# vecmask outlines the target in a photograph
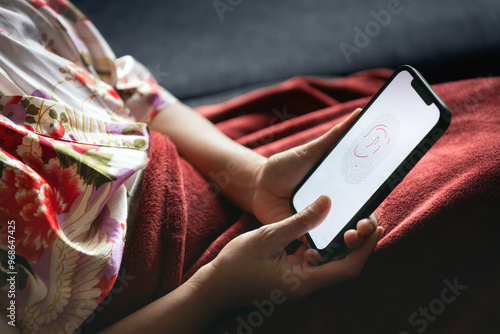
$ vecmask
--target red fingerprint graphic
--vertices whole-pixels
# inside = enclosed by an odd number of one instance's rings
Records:
[[[370,156],[370,153],[374,154],[384,145],[389,145],[390,141],[387,130],[387,126],[383,124],[377,124],[365,135],[362,137],[367,138],[373,138],[373,140],[367,145],[360,146],[358,143],[354,149],[354,155],[359,158],[366,158]]]
[[[385,158],[390,152],[399,135],[399,122],[395,115],[391,114],[380,114],[363,130],[351,144],[344,154],[341,169],[345,180],[349,183],[356,184],[365,180],[368,176]]]

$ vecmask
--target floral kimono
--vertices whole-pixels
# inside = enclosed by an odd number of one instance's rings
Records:
[[[117,59],[94,26],[71,4],[63,0],[0,0],[0,258],[1,262],[0,303],[9,325],[15,325],[22,333],[72,333],[90,315],[109,292],[115,281],[120,267],[128,222],[133,217],[134,195],[140,190],[142,173],[148,160],[149,137],[147,123],[163,108],[178,101],[159,86],[147,69],[129,56]]]

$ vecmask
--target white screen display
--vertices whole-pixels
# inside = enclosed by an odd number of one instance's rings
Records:
[[[324,249],[355,215],[366,202],[380,187],[437,123],[441,113],[435,104],[427,105],[411,85],[413,78],[409,72],[401,71],[385,89],[337,145],[329,155],[297,191],[293,199],[293,204],[298,213],[322,195],[328,195],[332,201],[331,211],[322,224],[309,232],[312,239],[318,249]]]

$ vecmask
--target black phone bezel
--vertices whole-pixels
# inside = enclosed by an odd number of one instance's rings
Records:
[[[407,71],[412,75],[413,80],[417,80],[425,95],[422,99],[427,103],[430,98],[436,105],[440,112],[440,118],[436,124],[415,147],[395,170],[372,195],[353,217],[325,248],[318,249],[308,232],[306,237],[311,247],[315,249],[320,253],[324,260],[330,259],[346,248],[343,236],[346,231],[350,229],[355,228],[358,221],[370,215],[383,201],[404,178],[409,172],[442,135],[446,130],[451,122],[451,112],[447,106],[435,92],[419,72],[414,68],[408,65],[403,65],[396,70],[367,104],[352,123],[332,146],[328,151],[315,165],[298,185],[294,190],[290,199],[290,206],[293,213],[297,213],[293,204],[293,200],[297,192],[334,149],[343,138],[364,114],[378,97],[382,94],[391,81],[402,71]]]

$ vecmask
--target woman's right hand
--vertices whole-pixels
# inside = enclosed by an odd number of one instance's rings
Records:
[[[382,227],[376,227],[376,215],[359,222],[365,231],[359,236],[360,231],[350,229],[345,235],[345,239],[355,238],[360,244],[343,259],[319,265],[318,254],[315,250],[302,247],[294,254],[286,255],[285,247],[321,223],[329,212],[331,200],[326,196],[322,196],[304,210],[280,222],[263,226],[258,229],[241,235],[231,241],[212,262],[203,267],[190,279],[191,283],[201,283],[210,290],[215,307],[221,311],[249,305],[253,302],[272,299],[273,294],[282,294],[281,301],[290,301],[305,297],[316,291],[357,277],[384,232]]]
[[[228,310],[257,303],[262,307],[270,308],[283,303],[305,297],[317,290],[357,277],[366,261],[383,233],[382,227],[376,228],[376,216],[360,221],[356,230],[350,230],[344,235],[344,239],[357,240],[360,244],[343,259],[319,265],[315,261],[317,252],[309,248],[301,247],[294,255],[287,255],[284,249],[290,242],[302,236],[320,223],[326,216],[330,207],[329,197],[322,196],[302,211],[288,218],[276,223],[263,226],[256,230],[240,235],[227,244],[214,260],[201,268],[186,282],[176,289],[107,328],[101,333],[199,333]],[[195,314],[197,321],[192,321]]]

